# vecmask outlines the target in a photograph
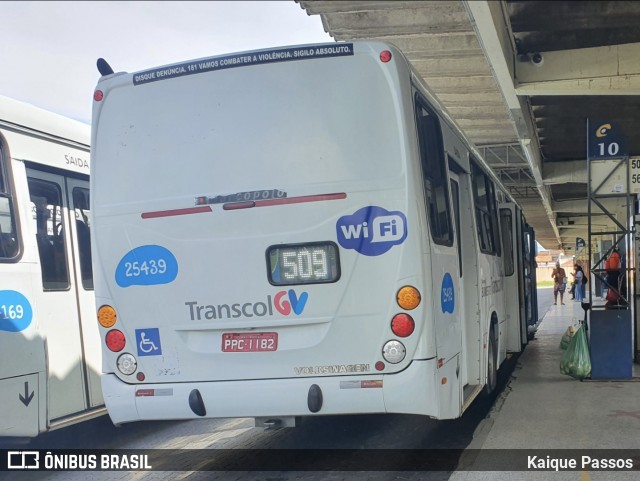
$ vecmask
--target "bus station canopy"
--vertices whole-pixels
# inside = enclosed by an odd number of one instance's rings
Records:
[[[524,210],[527,220],[535,228],[537,240],[546,248],[574,251],[577,237],[587,238],[588,209],[587,162],[587,122],[613,125],[622,133],[627,155],[640,156],[640,66],[640,2],[616,1],[332,1],[297,1],[309,15],[319,15],[327,32],[337,41],[375,39],[390,42],[400,48],[465,133],[484,155],[485,159]],[[617,216],[625,216],[626,208],[619,199],[607,199],[604,204]],[[610,229],[610,223],[604,214],[593,212],[592,229]]]

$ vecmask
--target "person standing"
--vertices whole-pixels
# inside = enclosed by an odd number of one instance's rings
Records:
[[[557,305],[557,298],[560,293],[560,300],[562,305],[564,305],[563,298],[566,282],[565,284],[566,274],[565,270],[561,267],[559,262],[556,262],[556,266],[553,270],[551,276],[554,282],[554,305]]]
[[[584,277],[584,273],[582,268],[579,264],[574,266],[575,272],[575,301],[582,302],[584,295],[583,283]]]

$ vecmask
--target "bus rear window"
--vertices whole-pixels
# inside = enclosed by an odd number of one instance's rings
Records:
[[[373,188],[385,187],[391,179],[399,179],[404,172],[401,123],[398,119],[397,99],[381,69],[379,61],[367,57],[351,59],[348,64],[338,65],[339,59],[230,69],[172,80],[112,90],[102,108],[96,146],[96,173],[102,180],[101,185],[119,185],[117,199],[109,192],[93,192],[97,204],[123,203],[171,197],[202,195],[214,196],[268,189],[321,193],[346,190],[345,185],[378,183]],[[260,85],[256,85],[256,69],[263,69]],[[326,80],[330,70],[331,81]]]

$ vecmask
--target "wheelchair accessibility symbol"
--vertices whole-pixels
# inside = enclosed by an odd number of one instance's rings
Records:
[[[135,331],[137,350],[139,356],[153,356],[162,354],[159,330],[158,328],[149,328],[147,329],[136,329]]]

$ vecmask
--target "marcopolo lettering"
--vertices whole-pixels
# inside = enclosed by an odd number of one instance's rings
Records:
[[[188,301],[184,303],[189,309],[189,319],[193,321],[246,318],[273,316],[274,311],[284,316],[289,316],[292,312],[296,315],[300,315],[303,311],[306,305],[308,298],[308,292],[302,292],[299,296],[294,290],[290,289],[289,291],[281,291],[273,296],[268,295],[265,301],[224,304],[204,304],[197,301]]]
[[[248,191],[225,195],[205,196],[199,196],[195,198],[195,205],[215,204],[233,202],[254,201],[261,200],[278,199],[287,197],[287,193],[278,189],[267,189],[269,190]]]

